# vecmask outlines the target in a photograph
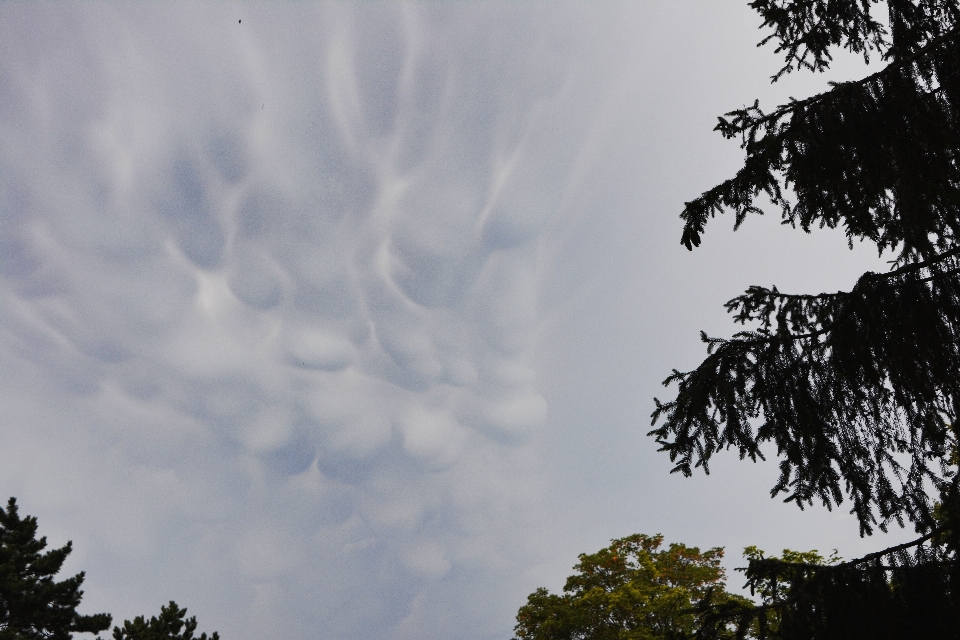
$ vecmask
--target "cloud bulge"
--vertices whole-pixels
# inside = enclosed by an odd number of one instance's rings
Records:
[[[583,46],[583,7],[558,8],[547,20],[533,6],[333,5],[284,7],[156,5],[4,6],[0,30],[2,259],[3,486],[37,511],[69,512],[70,536],[85,547],[89,605],[130,617],[174,596],[230,637],[488,637],[504,631],[520,593],[501,586],[529,566],[532,549],[517,539],[540,519],[538,462],[530,440],[549,416],[531,357],[541,319],[537,293],[558,229],[571,214],[566,203],[604,89]]]

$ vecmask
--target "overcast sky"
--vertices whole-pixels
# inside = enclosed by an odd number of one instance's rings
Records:
[[[664,533],[669,541],[727,548],[727,566],[740,566],[742,547],[838,550],[847,558],[906,539],[910,531],[862,540],[848,510],[799,509],[769,498],[776,462],[756,465],[723,455],[709,477],[679,478],[647,434],[654,397],[673,398],[659,383],[675,368],[692,369],[705,354],[697,331],[724,336],[735,331],[721,305],[753,283],[804,293],[849,288],[863,270],[885,268],[870,246],[848,250],[841,230],[803,234],[758,216],[733,235],[731,218],[714,220],[694,253],[679,246],[682,204],[733,173],[742,153],[712,131],[716,116],[760,97],[770,104],[864,73],[849,60],[828,76],[797,76],[769,86],[778,62],[745,2],[652,1],[631,3],[31,4],[0,4],[0,494],[16,496],[53,544],[75,543],[67,572],[87,571],[82,612],[110,611],[118,622],[175,600],[226,639],[509,639],[516,611],[538,585],[558,591],[578,556],[631,533]]]

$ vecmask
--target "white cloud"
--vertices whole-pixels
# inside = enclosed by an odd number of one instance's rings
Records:
[[[294,569],[300,562],[300,548],[303,543],[297,536],[272,528],[249,530],[242,534],[235,547],[235,552],[240,568],[245,574],[258,581],[277,578]]]
[[[441,578],[448,573],[451,567],[451,563],[445,556],[443,550],[431,545],[420,545],[410,550],[402,556],[402,563],[415,574],[428,579],[435,580]]]
[[[339,371],[350,365],[355,359],[355,350],[347,338],[336,334],[310,328],[304,328],[299,330],[291,331],[287,339],[286,351],[289,363],[296,366],[327,371]]]
[[[464,427],[457,422],[449,410],[430,411],[421,406],[415,406],[408,415],[402,417],[398,424],[402,434],[404,451],[414,458],[422,460],[432,468],[438,470],[448,468],[461,457],[467,436]]]
[[[515,538],[537,515],[537,471],[526,439],[544,425],[547,409],[532,361],[539,320],[538,289],[547,229],[562,222],[565,184],[590,126],[590,106],[572,89],[577,80],[577,11],[561,11],[550,20],[519,7],[510,16],[491,6],[461,7],[335,5],[274,10],[247,6],[112,6],[73,7],[61,14],[22,6],[3,8],[0,136],[3,204],[2,359],[9,402],[7,456],[30,456],[42,465],[62,465],[63,474],[45,478],[5,462],[0,480],[26,502],[64,506],[65,494],[88,515],[73,517],[90,544],[99,550],[87,569],[97,603],[122,616],[149,612],[173,596],[235,638],[258,633],[263,620],[289,617],[290,638],[312,628],[326,637],[399,637],[412,608],[422,612],[441,596],[464,602],[523,567]],[[506,628],[510,619],[475,619],[475,638]],[[124,581],[123,594],[99,581],[98,575],[141,575]],[[316,608],[310,602],[321,597],[338,604]],[[507,615],[514,602],[494,598]],[[14,35],[36,29],[35,40]]]

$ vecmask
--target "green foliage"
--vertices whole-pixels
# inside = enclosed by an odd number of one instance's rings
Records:
[[[740,138],[747,157],[738,174],[685,205],[682,243],[690,249],[699,245],[708,219],[732,209],[738,227],[749,213],[761,213],[757,199],[763,196],[779,207],[783,222],[809,231],[814,225],[844,228],[849,240],[867,240],[897,256],[889,273],[864,273],[850,292],[790,296],[775,288],[752,287],[726,304],[735,321],[751,327],[726,340],[704,336],[709,356],[692,372],[675,371],[664,383],[677,385],[676,399],[656,403],[652,434],[683,475],[700,466],[708,473],[712,454],[731,447],[754,461],[775,448],[781,474],[771,493],[802,506],[818,501],[830,508],[849,497],[863,533],[909,520],[922,532],[937,526],[933,505],[957,485],[956,469],[950,459],[958,440],[950,428],[960,409],[960,154],[960,5],[954,0],[757,0],[750,5],[758,11],[788,63],[780,73],[799,68],[825,70],[837,46],[867,55],[873,50],[889,63],[885,68],[857,82],[835,84],[832,90],[764,112],[757,103],[721,117],[717,129],[727,138]],[[886,3],[889,28],[874,18],[870,10]]]
[[[180,609],[173,600],[166,606],[162,606],[159,617],[155,615],[148,620],[143,616],[136,617],[133,621],[125,620],[123,627],[114,627],[113,634],[114,640],[208,640],[207,634],[203,633],[198,637],[194,636],[197,626],[196,617],[186,618],[186,608]],[[218,632],[214,632],[209,640],[219,640]]]
[[[721,547],[702,552],[697,548],[674,543],[662,551],[663,536],[636,535],[612,541],[610,546],[592,554],[582,554],[574,575],[568,578],[562,595],[555,595],[542,588],[530,595],[527,603],[519,610],[515,630],[516,640],[646,640],[693,637],[697,624],[697,613],[693,605],[702,602],[724,606],[735,604],[750,607],[748,599],[725,592],[724,573],[720,565],[723,554]],[[719,637],[733,637],[729,632]]]
[[[70,542],[60,548],[43,552],[47,544],[45,537],[36,538],[37,520],[33,517],[20,518],[15,498],[10,497],[6,509],[0,508],[0,640],[69,640],[73,633],[97,633],[110,627],[111,619],[110,614],[80,615],[76,611],[82,596],[83,572],[59,582],[54,579],[73,547]]]
[[[698,605],[697,610],[699,626],[696,637],[700,640],[716,639],[729,637],[731,629],[735,630],[736,638],[780,638],[784,604],[790,601],[792,588],[801,574],[825,566],[835,565],[840,559],[835,550],[829,557],[824,557],[816,550],[801,552],[784,549],[781,557],[766,557],[763,551],[753,545],[744,549],[744,557],[749,560],[749,568],[736,570],[746,572],[751,593],[761,599],[759,606],[752,601],[741,599],[720,604],[705,602]]]
[[[755,546],[749,546],[744,549],[744,557],[750,562],[750,566],[745,570],[750,578],[749,585],[753,594],[759,596],[762,604],[767,609],[753,609],[763,621],[764,630],[775,635],[780,630],[781,612],[777,604],[786,601],[790,596],[790,588],[794,586],[800,573],[819,567],[837,564],[841,560],[835,549],[829,557],[824,557],[816,550],[801,552],[784,549],[781,556],[766,557],[763,551]],[[759,621],[751,625],[755,635],[761,636]],[[761,570],[760,567],[769,567],[773,570]]]

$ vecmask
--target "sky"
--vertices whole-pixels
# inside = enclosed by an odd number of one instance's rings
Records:
[[[862,539],[848,509],[798,508],[769,497],[777,464],[740,462],[734,452],[718,457],[710,476],[679,477],[648,436],[654,397],[673,398],[659,383],[674,369],[691,370],[705,354],[698,331],[726,337],[735,331],[721,305],[753,283],[808,293],[849,288],[863,271],[887,268],[870,245],[849,247],[841,230],[792,231],[771,215],[752,217],[734,234],[730,216],[713,221],[694,253],[679,246],[682,204],[735,172],[743,152],[712,131],[717,116],[759,98],[769,105],[866,74],[861,63],[843,57],[828,75],[797,75],[769,84],[781,63],[745,3],[641,0],[629,3],[35,3],[0,3],[0,495],[15,496],[53,546],[74,541],[64,574],[86,571],[82,613],[111,612],[116,621],[148,614],[173,599],[226,639],[509,639],[517,610],[537,586],[559,591],[578,556],[632,533],[663,534],[668,541],[726,548],[731,587],[739,587],[742,547],[837,550],[847,559],[911,538],[909,530]]]

